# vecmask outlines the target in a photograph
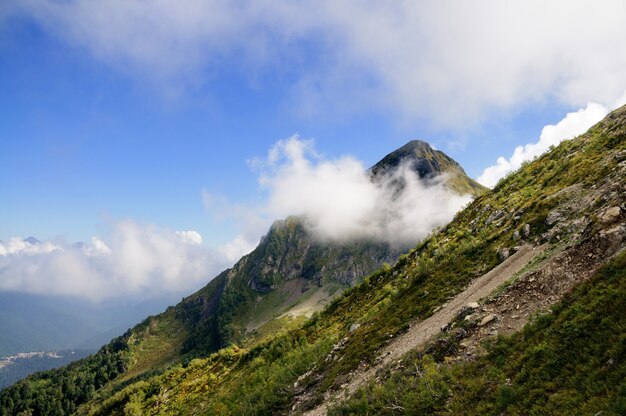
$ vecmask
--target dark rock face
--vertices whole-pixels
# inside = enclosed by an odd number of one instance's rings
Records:
[[[421,179],[427,179],[443,173],[450,165],[456,167],[462,171],[462,169],[458,163],[449,157],[444,152],[434,150],[428,143],[420,140],[413,140],[400,148],[389,154],[373,166],[370,170],[373,176],[378,176],[398,167],[403,163],[410,163],[413,169]]]
[[[285,220],[275,222],[257,248],[233,268],[234,273],[247,277],[249,287],[259,292],[267,292],[277,288],[282,281],[303,278],[321,285],[322,279],[350,285],[379,268],[385,262],[392,262],[400,252],[386,243],[371,241],[358,241],[339,243],[317,241],[306,229],[303,220],[297,217],[290,217]]]

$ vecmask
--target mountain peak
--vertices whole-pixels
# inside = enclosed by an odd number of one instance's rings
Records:
[[[484,189],[482,186],[467,176],[460,164],[443,152],[435,149],[427,142],[420,140],[411,140],[403,146],[388,154],[370,169],[371,174],[375,178],[391,172],[403,164],[409,164],[420,179],[428,180],[440,175],[447,174],[447,186],[454,191],[460,194],[476,194]]]
[[[36,238],[32,236],[26,237],[23,241],[29,244],[33,245],[37,245],[41,244],[41,241]]]
[[[422,140],[416,139],[408,141],[405,145],[398,149],[396,150],[399,151],[406,150],[418,152],[423,151],[432,151],[435,149],[427,142]]]

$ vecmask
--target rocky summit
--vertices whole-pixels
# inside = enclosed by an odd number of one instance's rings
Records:
[[[427,182],[439,177],[445,178],[445,182],[448,188],[460,194],[477,194],[486,189],[468,176],[458,163],[443,152],[432,148],[428,143],[420,140],[412,140],[400,148],[390,153],[373,166],[369,171],[375,179],[386,175],[396,170],[402,165],[406,165],[422,179]]]

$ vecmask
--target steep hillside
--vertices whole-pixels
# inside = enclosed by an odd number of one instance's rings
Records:
[[[74,410],[79,414],[315,414],[442,413],[508,414],[587,413],[623,414],[625,400],[622,300],[624,296],[622,254],[626,240],[624,179],[626,175],[626,107],[622,107],[582,136],[564,143],[500,182],[495,189],[481,194],[448,225],[399,258],[394,266],[386,265],[340,295],[323,310],[292,329],[243,346],[230,345],[205,358],[200,358],[153,373],[131,371],[138,362],[148,363],[139,338],[161,330],[161,325],[180,321],[181,308],[172,308],[160,317],[152,318],[93,356],[71,367],[30,377],[0,394],[0,407],[8,414],[45,406]],[[230,280],[226,271],[204,289],[182,302],[197,309],[184,316],[211,315]],[[74,394],[67,385],[72,377],[81,381],[86,393]],[[411,335],[424,329],[438,335],[419,340]],[[524,333],[515,332],[530,322]],[[159,361],[162,369],[168,361]]]
[[[199,292],[188,297],[175,307],[173,313],[182,329],[188,335],[182,336],[181,353],[193,356],[204,355],[232,343],[250,345],[277,331],[296,326],[313,313],[322,309],[335,295],[352,286],[384,264],[393,262],[405,247],[371,240],[350,241],[339,243],[317,240],[306,227],[306,218],[291,217],[275,222],[254,251],[245,256],[230,269],[222,273]],[[435,151],[425,142],[411,142],[400,149],[391,153],[370,169],[374,181],[381,180],[394,173],[399,166],[407,164],[428,187],[436,177],[444,177],[448,183],[473,183],[456,162],[441,152]],[[478,185],[470,189],[475,193],[482,188]],[[422,167],[429,165],[427,173]]]
[[[388,244],[369,241],[359,241],[342,244],[316,241],[306,229],[301,218],[291,217],[283,221],[276,221],[254,251],[245,256],[230,269],[219,275],[205,288],[184,300],[173,309],[182,322],[191,323],[192,333],[185,342],[183,352],[210,352],[234,342],[240,344],[247,339],[255,339],[280,327],[289,327],[294,318],[307,317],[324,306],[336,292],[351,286],[386,262],[393,262],[399,252]],[[282,322],[264,328],[264,324],[277,319]]]
[[[116,345],[125,345],[123,349],[115,348],[115,354],[123,363],[123,374],[116,378],[117,384],[150,374],[176,362],[187,362],[194,357],[203,356],[231,343],[250,347],[275,336],[279,332],[298,326],[315,312],[320,310],[334,297],[386,263],[396,260],[402,246],[366,240],[335,243],[316,239],[307,228],[305,218],[291,217],[284,220],[275,222],[255,250],[215,278],[205,287],[160,315],[150,317],[115,341]],[[421,146],[406,154],[391,153],[371,170],[373,181],[381,181],[380,186],[389,186],[384,180],[387,175],[393,175],[398,166],[408,164],[416,175],[427,186],[439,175],[444,175],[447,182],[461,175],[470,181],[462,170],[451,172],[448,165],[459,165],[439,151],[435,154],[430,146],[422,142]],[[422,161],[436,160],[426,175],[416,168]],[[393,163],[387,163],[392,154]]]
[[[494,338],[485,346],[486,351],[474,359],[450,361],[457,349],[462,351],[466,342],[455,343],[456,334],[441,339],[429,348],[415,351],[378,374],[377,382],[371,382],[347,401],[333,408],[329,413],[335,415],[364,414],[464,414],[468,415],[511,414],[515,415],[544,414],[559,415],[585,414],[626,415],[626,314],[626,252],[622,252],[618,257],[569,294],[547,314],[539,316],[522,330],[511,336]]]

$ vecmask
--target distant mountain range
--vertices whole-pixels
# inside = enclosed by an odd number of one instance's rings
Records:
[[[167,307],[171,299],[159,298],[146,301],[110,301],[97,304],[70,297],[50,296],[10,292],[0,292],[0,356],[12,355],[20,352],[64,350],[77,348],[84,349],[95,349],[119,335],[149,314]]]
[[[90,350],[72,350],[50,351],[43,351],[27,353],[22,353],[9,356],[0,357],[0,391],[21,379],[35,372],[49,370],[65,365],[89,355],[96,351],[92,349]]]

